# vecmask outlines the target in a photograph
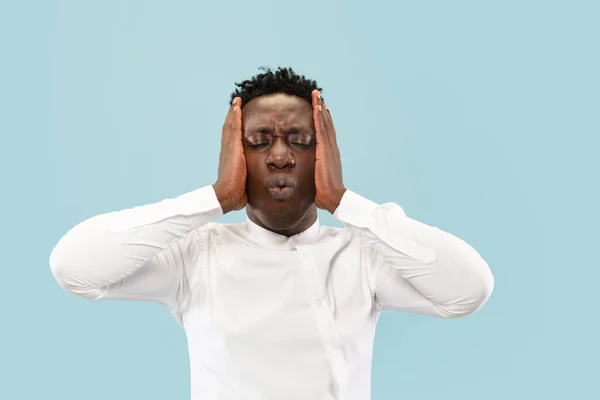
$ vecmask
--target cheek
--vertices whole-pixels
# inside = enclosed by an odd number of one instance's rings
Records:
[[[308,154],[301,157],[301,159],[297,159],[297,164],[302,168],[298,168],[302,177],[302,181],[311,184],[309,185],[314,185],[315,158],[315,153],[311,154]]]
[[[264,166],[264,161],[248,152],[246,152],[247,179],[250,181],[254,181],[260,178],[261,172],[261,166]]]
[[[316,154],[314,150],[313,151],[302,154],[297,160],[298,161],[302,164],[303,168],[308,171],[314,171],[315,167],[316,158]]]

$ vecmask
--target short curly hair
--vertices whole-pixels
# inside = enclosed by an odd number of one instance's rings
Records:
[[[285,68],[279,67],[274,73],[269,67],[260,67],[259,70],[263,71],[250,79],[234,84],[238,87],[230,96],[229,103],[230,107],[235,97],[241,97],[242,101],[242,107],[253,99],[265,95],[277,93],[283,93],[297,96],[312,104],[312,90],[317,90],[322,91],[315,80],[308,79],[303,75],[297,75],[290,66]]]

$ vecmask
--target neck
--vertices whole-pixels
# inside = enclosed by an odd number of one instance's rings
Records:
[[[247,215],[250,220],[257,225],[265,229],[280,235],[288,237],[295,235],[304,231],[311,227],[317,219],[318,215],[316,206],[314,205],[297,221],[293,221],[289,223],[285,223],[281,220],[277,221],[277,218],[272,219],[268,218],[260,218],[259,215],[260,214],[247,205],[246,210]],[[267,223],[268,219],[275,223]]]

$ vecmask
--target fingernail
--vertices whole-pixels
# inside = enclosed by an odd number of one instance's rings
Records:
[[[319,104],[318,108],[321,113],[322,111],[322,106],[320,105]]]

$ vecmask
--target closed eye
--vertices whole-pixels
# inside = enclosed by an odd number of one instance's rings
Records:
[[[310,146],[310,142],[297,141],[293,141],[291,145],[303,147],[308,147]]]
[[[295,146],[304,147],[309,147],[311,143],[311,137],[304,134],[295,133],[297,134],[290,134],[288,137],[290,143]]]

